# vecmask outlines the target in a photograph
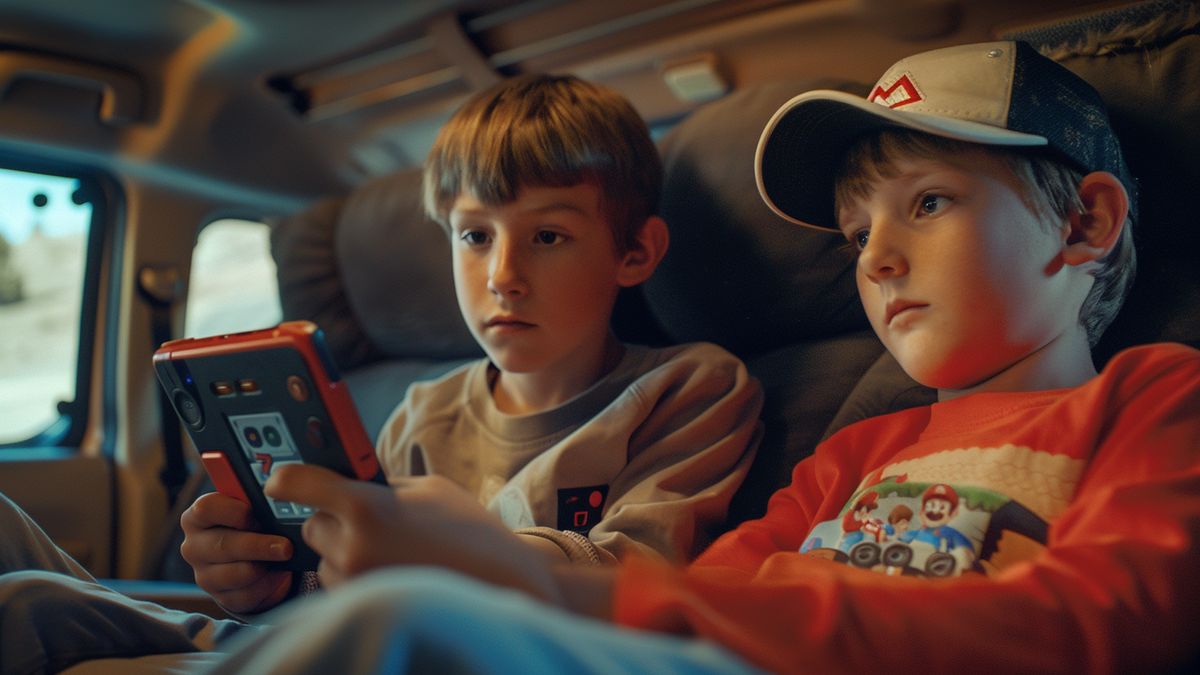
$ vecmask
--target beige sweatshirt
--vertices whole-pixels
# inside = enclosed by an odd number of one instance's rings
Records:
[[[495,370],[486,359],[467,364],[435,381],[414,384],[384,427],[376,447],[388,476],[439,474],[466,488],[512,529],[554,540],[571,560],[611,560],[631,550],[659,554],[671,561],[687,561],[700,552],[723,527],[729,501],[747,473],[761,434],[762,388],[736,357],[714,344],[699,343],[662,349],[630,346],[616,368],[590,388],[554,409],[523,416],[506,415],[496,408],[489,388]]]

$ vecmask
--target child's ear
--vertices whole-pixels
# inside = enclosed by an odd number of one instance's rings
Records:
[[[1078,188],[1079,195],[1083,208],[1083,212],[1069,214],[1067,220],[1068,230],[1062,256],[1064,264],[1079,265],[1102,258],[1115,244],[1122,231],[1128,211],[1128,195],[1120,180],[1109,172],[1093,172],[1083,177]]]
[[[669,245],[669,232],[665,221],[657,216],[650,216],[642,225],[633,244],[623,255],[617,280],[620,287],[632,287],[644,282],[650,277],[665,254]]]

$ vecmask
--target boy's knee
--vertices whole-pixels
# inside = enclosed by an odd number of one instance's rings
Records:
[[[0,574],[0,624],[5,624],[3,617],[9,615],[29,620],[34,616],[53,616],[57,607],[63,607],[77,601],[79,597],[78,592],[68,584],[62,574],[38,570],[23,570]]]
[[[51,662],[52,650],[45,646],[46,631],[53,626],[61,626],[73,596],[71,589],[63,583],[62,575],[41,571],[16,571],[0,574],[0,625],[4,629],[0,637],[0,672],[40,672]]]

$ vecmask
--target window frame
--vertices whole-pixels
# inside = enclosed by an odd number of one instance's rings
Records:
[[[0,168],[49,176],[78,180],[80,190],[88,196],[92,209],[85,246],[78,323],[79,337],[76,356],[75,387],[71,400],[57,402],[58,418],[44,429],[25,439],[0,443],[0,459],[4,451],[16,448],[54,447],[79,449],[89,426],[92,397],[92,375],[98,353],[102,351],[103,372],[101,376],[102,418],[106,429],[116,420],[114,370],[116,355],[116,308],[110,300],[118,296],[111,287],[120,282],[119,263],[123,246],[120,214],[123,202],[122,192],[109,174],[94,167],[35,158],[11,153],[0,153]],[[109,258],[108,289],[101,289],[106,243],[111,235],[113,254]],[[96,340],[101,306],[105,307],[105,338],[98,350]],[[107,455],[113,445],[111,435],[106,433],[101,447]]]

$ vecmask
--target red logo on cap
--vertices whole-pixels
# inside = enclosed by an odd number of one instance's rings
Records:
[[[878,84],[866,99],[870,102],[875,102],[893,109],[921,101],[925,99],[906,72],[889,87],[885,89]]]

